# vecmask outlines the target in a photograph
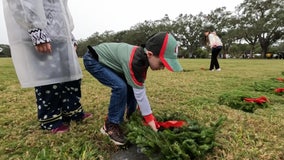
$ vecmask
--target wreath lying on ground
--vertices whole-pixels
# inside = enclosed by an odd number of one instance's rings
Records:
[[[268,102],[269,100],[264,96],[254,97],[253,95],[246,93],[242,91],[232,91],[223,94],[219,96],[219,104],[224,105],[226,105],[232,108],[240,110],[247,112],[253,113],[256,109],[260,108],[264,108],[268,107],[267,101]]]
[[[254,82],[254,85],[255,91],[264,92],[274,93],[278,95],[284,95],[284,79],[280,77],[279,78],[271,79],[261,81],[257,82]]]
[[[169,122],[172,120],[181,120],[186,123],[181,127],[177,127],[165,128],[161,127],[158,132],[154,132],[150,127],[143,124],[143,120],[139,114],[135,113],[127,124],[127,138],[130,143],[137,145],[145,155],[151,159],[164,159],[162,160],[171,159],[179,160],[188,159],[193,159],[197,157],[203,157],[207,153],[212,150],[217,143],[215,141],[215,134],[218,128],[226,118],[222,117],[216,122],[208,127],[199,125],[196,121],[192,121],[187,117],[179,113],[175,113],[169,114],[165,113],[161,115],[155,115],[157,121],[162,122]]]
[[[282,96],[283,94],[284,96],[284,88],[277,88],[274,90],[275,94]]]

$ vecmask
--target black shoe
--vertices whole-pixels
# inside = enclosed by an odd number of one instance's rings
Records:
[[[124,137],[123,133],[119,125],[117,124],[113,124],[115,123],[108,122],[108,120],[106,120],[104,126],[100,129],[101,133],[102,133],[109,136],[112,141],[117,145],[125,145],[126,141]]]

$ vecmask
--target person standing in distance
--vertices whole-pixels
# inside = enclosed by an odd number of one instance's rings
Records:
[[[209,28],[205,28],[204,31],[205,41],[207,45],[211,48],[211,58],[209,70],[211,71],[215,71],[213,70],[216,69],[216,71],[221,71],[220,65],[219,64],[218,59],[217,59],[219,54],[222,49],[222,47],[223,45],[221,40],[213,30],[208,27]]]
[[[74,37],[71,33],[74,27],[71,15],[67,6],[68,0],[3,0],[3,6],[10,47],[14,66],[20,83],[22,88],[34,87],[38,112],[38,118],[41,128],[45,130],[49,130],[53,133],[62,133],[69,130],[69,122],[72,120],[77,121],[81,121],[92,116],[90,113],[85,113],[80,103],[81,93],[81,83],[82,73],[76,52],[74,47],[77,45]]]

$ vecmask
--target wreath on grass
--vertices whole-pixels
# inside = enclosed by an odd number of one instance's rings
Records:
[[[284,94],[284,88],[276,88],[274,91],[276,95],[283,96]]]
[[[180,113],[175,113],[169,114],[165,113],[161,115],[155,115],[157,121],[162,121],[181,120],[186,122],[186,125],[176,128],[175,127],[169,128],[160,128],[158,132],[154,132],[150,127],[143,124],[143,120],[139,114],[135,113],[127,124],[127,138],[129,142],[136,145],[148,158],[153,159],[164,159],[162,160],[171,159],[169,160],[176,159],[174,160],[193,159],[199,156],[199,158],[204,156],[213,149],[213,147],[217,145],[215,141],[215,135],[219,126],[220,126],[225,119],[224,117],[220,117],[216,123],[210,125],[209,127],[203,126],[192,120]]]
[[[256,99],[253,95],[246,92],[240,91],[232,91],[223,94],[219,96],[219,100],[218,103],[222,105],[226,105],[234,109],[243,110],[241,111],[252,113],[257,109],[260,108],[267,108],[268,106],[267,102],[270,101],[264,96],[256,97]]]
[[[273,93],[279,95],[284,95],[284,79],[280,77],[279,78],[271,79],[261,81],[257,82],[254,82],[254,85],[255,91],[264,92]]]

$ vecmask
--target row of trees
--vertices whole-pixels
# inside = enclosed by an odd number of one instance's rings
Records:
[[[179,55],[181,57],[196,57],[203,58],[208,57],[209,49],[204,47],[204,38],[202,30],[204,26],[213,25],[216,32],[221,38],[224,45],[222,50],[223,56],[228,55],[235,57],[241,57],[244,53],[250,57],[252,57],[254,53],[261,53],[262,57],[268,52],[284,51],[284,4],[283,0],[244,0],[241,4],[237,6],[233,12],[227,11],[225,7],[218,8],[211,11],[208,15],[201,12],[197,15],[187,14],[181,14],[172,21],[167,14],[161,20],[149,21],[144,21],[133,26],[128,30],[118,32],[108,31],[101,33],[96,32],[86,39],[78,41],[79,46],[77,51],[79,56],[81,56],[87,51],[87,45],[96,45],[103,42],[124,42],[136,45],[144,44],[148,38],[153,34],[160,31],[167,31],[173,33],[180,44]],[[10,56],[10,51],[8,47],[2,45],[3,50],[0,56]]]
[[[249,51],[250,55],[257,52],[262,54],[263,58],[268,51],[284,50],[284,46],[283,42],[284,36],[284,5],[283,0],[245,0],[238,6],[237,6],[234,12],[228,11],[223,7],[212,10],[208,15],[201,12],[197,15],[185,14],[180,14],[175,20],[171,20],[167,14],[161,20],[151,21],[146,21],[136,24],[128,30],[121,31],[116,33],[112,31],[106,31],[101,34],[96,32],[88,38],[84,40],[79,40],[79,45],[78,52],[79,56],[83,55],[86,51],[86,45],[95,45],[104,42],[124,42],[136,45],[140,45],[144,43],[150,35],[159,31],[167,31],[173,33],[179,42],[180,44],[180,49],[179,56],[188,57],[190,56],[205,57],[209,54],[208,49],[204,47],[204,38],[202,30],[204,26],[212,25],[217,33],[221,38],[224,45],[223,48],[223,54],[229,54],[238,58],[245,51]]]
[[[9,45],[1,44],[0,45],[0,57],[11,57],[11,53]]]

